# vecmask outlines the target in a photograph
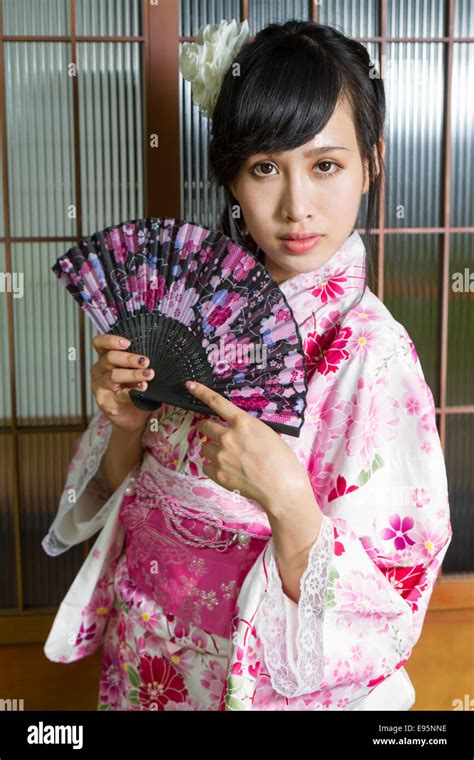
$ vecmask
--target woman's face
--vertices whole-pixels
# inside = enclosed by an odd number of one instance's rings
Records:
[[[265,252],[264,266],[279,284],[298,273],[314,270],[325,264],[337,251],[351,233],[355,225],[362,195],[369,191],[368,176],[364,171],[349,103],[345,99],[338,104],[324,129],[308,142],[296,149],[274,153],[260,153],[252,155],[243,162],[230,188],[241,207],[246,228],[259,247]],[[289,240],[290,251],[282,240],[283,236],[308,232],[322,236],[308,242],[307,249]]]

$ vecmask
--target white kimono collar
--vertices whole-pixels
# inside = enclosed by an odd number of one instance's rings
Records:
[[[329,322],[333,324],[358,303],[364,294],[366,281],[367,261],[366,249],[358,232],[354,230],[341,247],[324,265],[312,271],[297,274],[279,285],[287,300],[304,338],[310,330],[317,328],[319,333],[324,332],[324,321],[321,325],[322,317],[331,314]]]

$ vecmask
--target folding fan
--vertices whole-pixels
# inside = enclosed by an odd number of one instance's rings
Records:
[[[254,255],[217,230],[180,219],[144,218],[124,222],[95,233],[74,245],[58,258],[52,269],[100,333],[110,333],[130,338],[129,352],[148,356],[155,374],[146,391],[130,390],[130,398],[137,407],[152,411],[164,403],[205,414],[213,414],[212,410],[187,391],[185,380],[195,380],[213,389],[279,432],[298,437],[303,423],[307,389],[305,357],[296,321],[281,289]]]

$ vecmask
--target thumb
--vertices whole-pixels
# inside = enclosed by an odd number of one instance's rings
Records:
[[[117,404],[123,404],[132,403],[129,394],[129,389],[124,389],[122,388],[116,391],[113,391],[112,395],[114,400]]]

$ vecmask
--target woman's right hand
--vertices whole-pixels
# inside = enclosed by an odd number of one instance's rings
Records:
[[[113,425],[119,429],[133,433],[142,430],[151,412],[138,409],[130,399],[128,391],[135,388],[141,391],[146,390],[148,383],[154,376],[154,370],[147,369],[150,363],[149,358],[127,352],[126,348],[130,345],[130,341],[119,336],[110,334],[95,335],[92,342],[95,349],[99,355],[99,359],[91,366],[92,389],[98,406],[109,418]],[[146,372],[152,373],[149,377]]]

